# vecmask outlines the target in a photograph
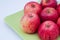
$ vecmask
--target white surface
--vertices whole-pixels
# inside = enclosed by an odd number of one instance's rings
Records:
[[[31,0],[0,0],[0,40],[21,40],[21,38],[19,38],[17,34],[8,27],[9,26],[4,23],[4,19],[5,17],[14,13],[23,9],[24,5],[25,4],[30,1],[33,1]],[[35,1],[37,0],[32,0]]]
[[[32,1],[30,0],[0,0],[0,40],[21,40],[21,38],[19,38],[19,36],[12,30],[8,27],[8,24],[7,26],[5,22],[4,24],[4,19],[5,17],[14,13],[23,9],[25,3],[30,2],[28,1]],[[36,0],[33,0],[34,1]]]

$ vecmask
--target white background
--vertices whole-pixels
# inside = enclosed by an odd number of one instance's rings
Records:
[[[4,23],[4,18],[7,16],[17,12],[23,9],[25,4],[30,1],[32,1],[32,0],[0,0],[0,40],[21,40],[20,36],[19,38],[18,36],[14,31],[10,29],[8,25],[6,25],[5,21]],[[37,1],[38,0],[34,0],[33,1]]]

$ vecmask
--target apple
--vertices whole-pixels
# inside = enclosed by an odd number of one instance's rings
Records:
[[[42,8],[40,4],[36,2],[30,1],[32,2],[29,2],[25,5],[24,10],[24,14],[26,14],[30,12],[34,12],[32,13],[37,14],[39,15],[40,11],[41,13]]]
[[[57,25],[59,26],[59,35],[60,33],[60,16],[57,21]]]
[[[56,8],[57,6],[57,1],[55,0],[41,0],[41,4],[43,7],[43,8],[47,7],[51,7]]]
[[[60,17],[60,3],[57,7],[57,10]]]
[[[23,16],[21,20],[22,28],[24,32],[28,33],[32,34],[30,33],[35,33],[37,30],[40,24],[40,18],[38,17],[39,16],[33,13],[28,13],[28,14]]]
[[[50,20],[56,22],[58,18],[58,14],[56,10],[55,9],[51,7],[46,7],[48,8],[43,9],[40,15],[42,21]]]
[[[57,24],[56,24],[52,21],[47,21],[43,22],[40,26],[38,30],[38,35],[41,40],[56,40],[59,34],[58,28]]]

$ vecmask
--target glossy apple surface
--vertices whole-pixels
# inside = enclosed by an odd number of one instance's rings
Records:
[[[60,33],[60,16],[57,21],[57,25],[59,26],[59,35]]]
[[[50,20],[56,22],[58,18],[58,14],[56,10],[56,9],[50,7],[46,7],[48,8],[43,9],[40,15],[42,21]]]
[[[30,12],[34,12],[32,13],[39,14],[41,12],[42,8],[40,4],[36,2],[30,1],[32,2],[29,2],[25,5],[24,10],[24,14],[26,14]]]
[[[60,17],[60,3],[57,7],[57,10]]]
[[[39,16],[33,13],[28,13],[28,14],[23,16],[21,20],[22,28],[24,32],[29,33],[35,33],[37,30],[40,24],[40,18],[38,17]]]
[[[47,21],[43,22],[40,26],[38,30],[38,34],[41,40],[56,40],[59,34],[58,28],[57,24],[56,24],[52,21]]]
[[[51,7],[56,8],[57,6],[57,1],[55,0],[41,0],[41,3],[44,9],[46,7]]]

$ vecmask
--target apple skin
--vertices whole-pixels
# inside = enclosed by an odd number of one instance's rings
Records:
[[[47,21],[43,22],[40,26],[38,30],[38,35],[41,40],[56,40],[59,35],[58,27],[57,24],[56,24],[52,21]]]
[[[28,33],[32,34],[30,33],[35,33],[37,30],[40,24],[40,18],[38,17],[39,16],[33,13],[28,13],[28,14],[23,16],[21,20],[22,28],[24,32]]]
[[[29,2],[25,5],[24,10],[24,14],[26,14],[30,12],[34,12],[32,13],[37,14],[39,15],[42,9],[41,5],[39,3],[31,1],[32,2]]]
[[[42,22],[48,20],[50,20],[56,22],[58,18],[58,14],[56,10],[54,8],[48,7],[44,9],[43,9],[41,13],[40,14],[40,15]]]
[[[60,16],[57,21],[57,25],[59,26],[59,35],[60,33]]]
[[[56,8],[57,6],[57,1],[55,0],[41,0],[41,4],[43,7],[43,8],[47,7],[51,7]]]
[[[60,17],[60,3],[57,7],[57,10]]]

